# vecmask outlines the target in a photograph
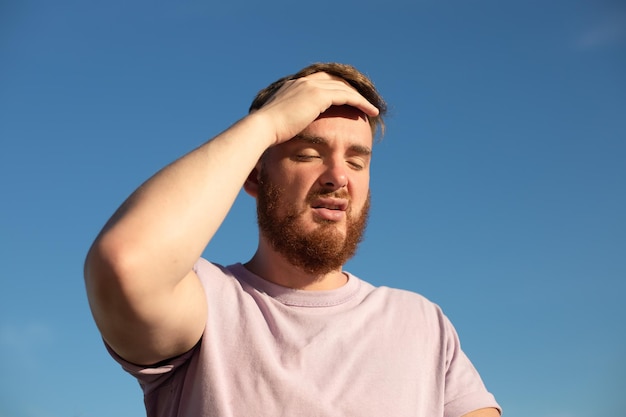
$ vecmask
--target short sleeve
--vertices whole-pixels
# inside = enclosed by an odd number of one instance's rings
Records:
[[[465,354],[461,349],[459,338],[457,333],[453,326],[448,319],[444,317],[445,324],[446,350],[445,400],[444,411],[444,417],[459,417],[467,413],[483,408],[495,408],[502,412],[500,407],[492,394],[488,392],[478,372]]]
[[[138,365],[128,362],[120,356],[105,342],[104,342],[107,349],[112,358],[121,365],[124,370],[137,379],[143,391],[145,396],[147,396],[154,391],[159,389],[163,384],[172,382],[170,380],[176,372],[187,365],[196,350],[198,346],[183,354],[174,358],[153,366],[146,366]]]

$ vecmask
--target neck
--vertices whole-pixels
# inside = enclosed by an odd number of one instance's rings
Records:
[[[330,290],[338,288],[346,284],[347,280],[347,275],[340,269],[323,274],[310,273],[299,268],[293,265],[282,255],[273,250],[269,245],[262,241],[252,259],[244,264],[247,269],[258,276],[268,281],[281,286],[289,288],[314,291],[323,290]]]

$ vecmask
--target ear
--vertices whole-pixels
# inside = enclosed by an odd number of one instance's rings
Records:
[[[244,183],[243,187],[247,194],[248,194],[254,198],[258,196],[259,181],[260,165],[260,161],[253,169],[248,176]]]

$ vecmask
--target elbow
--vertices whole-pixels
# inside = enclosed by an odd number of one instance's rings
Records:
[[[135,276],[132,258],[132,252],[123,244],[116,242],[114,237],[105,234],[98,237],[88,252],[84,265],[84,273],[85,285],[89,302],[94,316],[97,322],[100,315],[119,307],[119,303],[128,298],[132,290],[132,281],[130,277]]]

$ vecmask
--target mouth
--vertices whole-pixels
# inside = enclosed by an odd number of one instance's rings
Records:
[[[317,218],[324,221],[337,222],[343,220],[348,207],[348,199],[330,198],[319,198],[312,202],[311,206]]]
[[[343,212],[347,210],[348,206],[348,202],[346,199],[332,198],[319,198],[313,202],[311,206],[315,209],[323,209],[337,211],[341,211]]]

